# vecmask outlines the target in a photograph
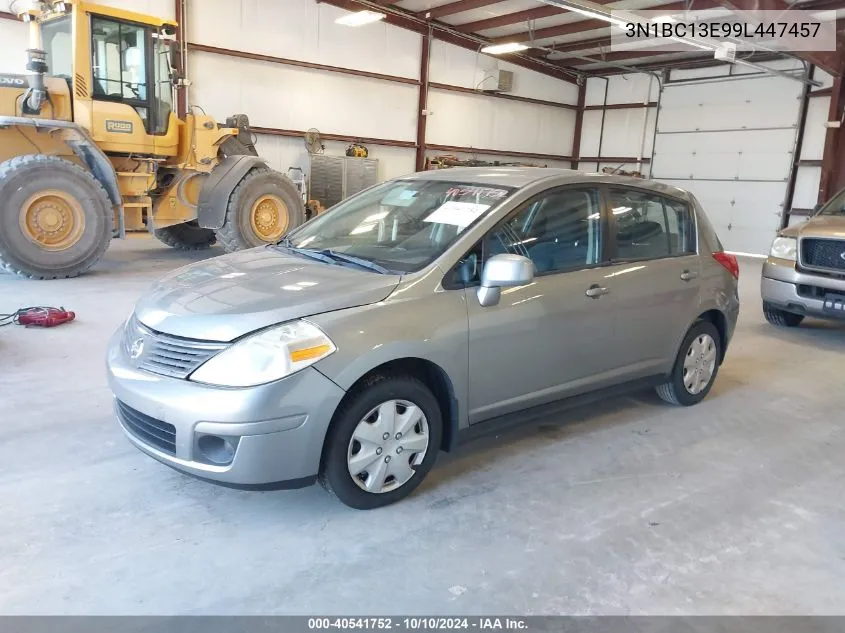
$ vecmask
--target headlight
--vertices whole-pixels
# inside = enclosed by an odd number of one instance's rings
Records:
[[[795,238],[785,237],[776,237],[773,242],[770,251],[770,256],[795,261],[796,259],[796,253],[797,241]]]
[[[305,321],[294,321],[258,332],[239,341],[203,364],[190,376],[190,380],[214,385],[234,387],[245,387],[271,382],[292,374],[332,354],[337,349],[332,341],[316,326]]]

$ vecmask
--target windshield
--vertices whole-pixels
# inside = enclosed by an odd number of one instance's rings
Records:
[[[845,215],[845,188],[839,192],[820,209],[817,215]]]
[[[355,257],[371,262],[391,271],[406,273],[423,268],[443,253],[465,229],[512,193],[512,187],[488,186],[438,180],[401,180],[386,183],[351,198],[296,230],[283,242],[284,246]]]
[[[56,77],[72,78],[72,49],[71,26],[71,16],[65,16],[41,23],[41,29],[43,48],[47,55],[48,75]]]

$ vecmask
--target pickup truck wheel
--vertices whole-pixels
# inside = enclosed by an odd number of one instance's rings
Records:
[[[322,485],[348,506],[358,509],[371,509],[397,502],[410,494],[421,482],[432,467],[440,447],[442,432],[442,417],[437,400],[425,385],[412,376],[373,376],[346,399],[336,414],[325,442],[320,478]]]
[[[718,372],[721,355],[721,338],[716,327],[708,321],[698,320],[691,326],[681,345],[674,365],[668,380],[656,388],[657,393],[661,399],[674,405],[689,406],[696,404],[705,398],[711,389]]]
[[[74,277],[90,269],[102,256],[107,249],[112,236],[114,218],[111,201],[103,187],[92,174],[76,164],[57,156],[37,155],[22,155],[0,164],[0,269],[35,279],[49,279]]]
[[[779,309],[764,301],[763,306],[763,312],[766,319],[770,324],[783,327],[797,327],[804,319],[804,315],[792,313]]]

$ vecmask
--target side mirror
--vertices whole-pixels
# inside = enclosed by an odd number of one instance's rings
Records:
[[[534,281],[534,263],[528,258],[520,255],[506,254],[500,254],[492,257],[486,262],[482,270],[481,285],[477,292],[478,299],[481,306],[486,307],[498,304],[500,297],[500,288],[505,287],[512,287],[525,285]]]

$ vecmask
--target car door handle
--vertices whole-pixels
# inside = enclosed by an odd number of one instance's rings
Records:
[[[698,272],[694,272],[689,270],[685,270],[680,274],[680,279],[684,281],[690,281],[698,277]]]
[[[605,287],[602,287],[597,284],[592,284],[585,292],[586,296],[593,298],[598,298],[604,295],[609,293],[609,289]]]

